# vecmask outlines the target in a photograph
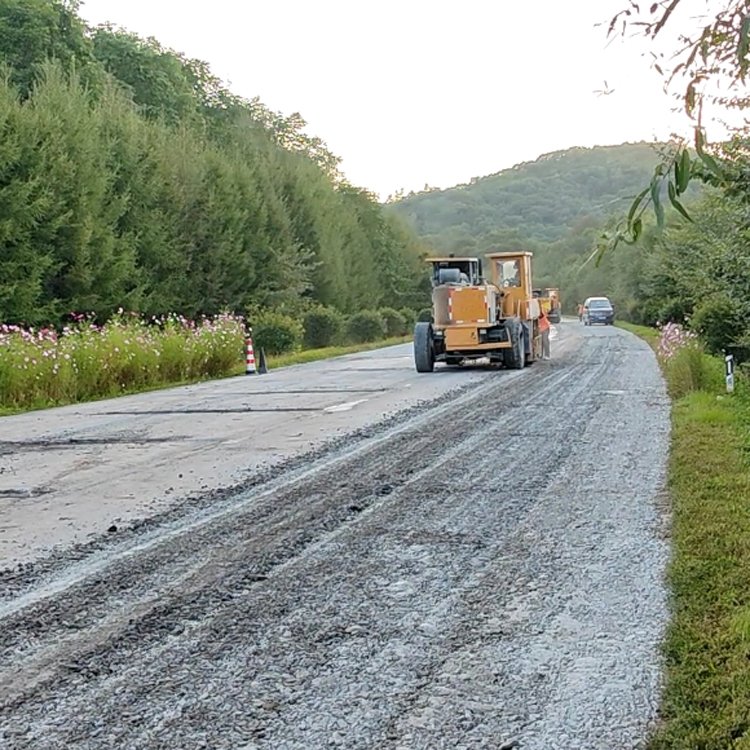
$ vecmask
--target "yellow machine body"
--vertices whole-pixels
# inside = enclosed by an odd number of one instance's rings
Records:
[[[474,257],[437,257],[426,260],[432,267],[432,320],[428,330],[420,323],[415,330],[415,355],[419,372],[431,369],[430,361],[444,361],[450,364],[459,364],[467,360],[486,357],[495,362],[502,362],[507,366],[518,368],[539,358],[541,350],[537,319],[540,313],[540,302],[532,292],[532,252],[515,252],[511,253],[490,253],[485,256],[489,267],[488,279],[483,276],[481,259]]]

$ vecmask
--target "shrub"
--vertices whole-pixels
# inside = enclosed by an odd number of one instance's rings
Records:
[[[379,311],[381,317],[384,321],[386,334],[388,336],[404,336],[407,332],[407,324],[405,319],[401,312],[392,308],[383,308]]]
[[[717,354],[731,345],[741,337],[746,327],[743,314],[738,304],[734,301],[725,296],[717,296],[704,302],[696,308],[691,323],[692,328],[700,333],[709,351]]]
[[[264,349],[267,354],[277,355],[289,352],[299,348],[302,340],[303,331],[300,323],[289,315],[273,312],[265,312],[254,317],[252,321],[252,332],[254,345],[258,350]]]
[[[723,361],[707,354],[697,342],[678,351],[673,358],[666,362],[664,367],[669,393],[673,398],[678,399],[690,393],[698,391],[715,392],[722,388],[723,380]]]
[[[686,300],[675,298],[670,298],[660,304],[658,308],[657,320],[664,322],[684,323],[687,318],[690,311],[690,304]]]
[[[384,320],[377,311],[369,310],[365,310],[354,314],[347,320],[346,330],[348,338],[355,343],[363,343],[377,340],[384,337],[386,329]]]
[[[343,321],[341,314],[333,308],[321,306],[311,310],[305,315],[303,323],[304,331],[303,343],[306,348],[321,348],[333,345],[337,340],[341,332]]]
[[[417,315],[416,311],[410,308],[403,308],[399,311],[404,318],[406,326],[407,334],[411,332],[417,319]]]
[[[657,354],[662,363],[670,395],[677,400],[691,392],[700,391],[712,392],[721,388],[723,377],[723,364],[721,360],[706,353],[694,332],[686,330],[678,324],[670,323],[661,328]]]
[[[417,322],[432,322],[432,308],[424,308],[418,312],[417,317]]]

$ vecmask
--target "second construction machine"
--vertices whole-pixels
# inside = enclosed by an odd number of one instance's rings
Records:
[[[539,297],[541,307],[547,315],[551,323],[560,323],[562,318],[560,292],[558,288],[544,288],[539,290],[534,290],[534,295]]]
[[[498,253],[485,255],[490,267],[489,282],[484,278],[481,259],[474,257],[439,257],[426,259],[432,270],[432,322],[417,322],[414,335],[414,355],[417,372],[432,372],[437,361],[457,366],[469,360],[488,359],[492,363],[502,363],[506,368],[519,369],[541,357],[541,338],[538,325],[540,305],[532,290],[531,272],[532,252]]]

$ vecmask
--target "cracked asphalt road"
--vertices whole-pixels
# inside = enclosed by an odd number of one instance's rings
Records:
[[[471,370],[415,377],[400,348],[367,358],[327,363],[326,376],[296,368],[304,388],[372,388],[373,400],[330,413],[323,408],[359,401],[361,395],[331,393],[309,421],[350,418],[338,439],[291,451],[272,466],[244,474],[236,486],[160,507],[152,520],[47,553],[38,548],[30,564],[8,568],[0,578],[0,746],[16,749],[77,748],[300,748],[636,748],[642,746],[658,709],[661,667],[658,650],[668,614],[663,578],[668,549],[663,490],[669,426],[668,402],[653,355],[643,343],[621,330],[562,324],[554,359],[519,372]],[[172,391],[170,407],[131,400],[125,409],[163,411],[185,403]],[[200,408],[213,408],[211,385],[206,383]],[[275,387],[293,391],[288,370]],[[372,361],[390,362],[390,368],[373,373]],[[101,410],[123,412],[121,400]],[[408,399],[398,386],[411,381]]]

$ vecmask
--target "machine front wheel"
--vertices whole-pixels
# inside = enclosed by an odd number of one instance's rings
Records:
[[[433,345],[432,327],[430,323],[426,322],[418,322],[415,327],[414,336],[414,357],[416,370],[420,373],[434,372],[435,357]]]

